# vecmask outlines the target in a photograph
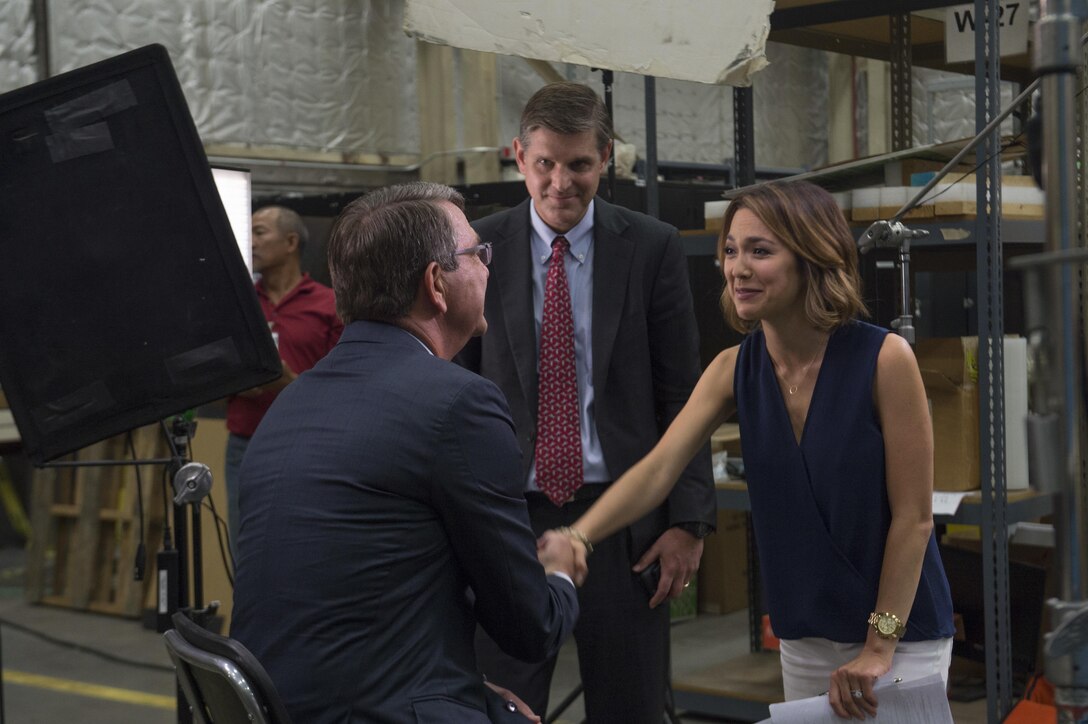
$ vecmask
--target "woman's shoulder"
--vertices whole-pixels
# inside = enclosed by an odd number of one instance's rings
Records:
[[[902,365],[917,368],[917,360],[913,349],[906,339],[897,334],[888,333],[883,339],[878,356],[878,364],[880,368],[900,366]]]
[[[708,378],[717,383],[726,383],[730,389],[737,365],[737,360],[741,350],[741,344],[721,350],[704,370],[703,377]]]
[[[897,336],[886,328],[877,326],[860,320],[853,320],[842,325],[835,330],[832,338],[836,347],[851,356],[860,355],[868,359],[875,360],[887,343],[888,338]]]
[[[853,320],[842,325],[835,335],[851,341],[850,346],[855,349],[860,345],[865,345],[871,347],[883,357],[890,356],[894,358],[901,358],[904,354],[913,358],[913,349],[905,338],[889,329],[859,320]]]
[[[731,371],[735,366],[738,356],[743,345],[742,343],[723,350],[713,359],[707,369],[721,370],[723,371],[727,369]]]
[[[736,373],[738,356],[742,345],[735,345],[719,352],[706,368],[701,376],[699,384],[701,397],[711,400],[718,401],[716,403],[732,404],[734,397],[734,384]]]
[[[885,337],[893,335],[891,330],[862,320],[854,319],[843,324],[839,329],[841,334],[848,336],[853,336],[877,342],[882,342]]]

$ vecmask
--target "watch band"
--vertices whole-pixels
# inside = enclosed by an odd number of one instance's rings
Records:
[[[890,639],[901,639],[904,634],[906,629],[905,622],[895,614],[890,612],[872,612],[867,621],[881,638]]]

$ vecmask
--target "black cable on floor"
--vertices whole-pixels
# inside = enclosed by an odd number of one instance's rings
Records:
[[[173,674],[175,670],[173,666],[131,659],[70,641],[63,640],[29,627],[0,617],[0,626],[9,628],[33,636],[46,642],[55,645],[82,653],[93,655],[111,662],[126,665]]]

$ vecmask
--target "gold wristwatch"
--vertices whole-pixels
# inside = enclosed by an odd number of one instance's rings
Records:
[[[877,634],[882,638],[889,639],[901,639],[905,631],[905,622],[896,615],[889,612],[872,612],[867,622],[872,625]]]

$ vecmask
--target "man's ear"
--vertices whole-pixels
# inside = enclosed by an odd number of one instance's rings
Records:
[[[427,266],[421,279],[418,295],[419,299],[439,313],[444,314],[448,308],[446,296],[446,281],[441,268],[437,262],[432,261]]]
[[[605,149],[601,152],[602,163],[602,167],[607,166],[610,157],[612,152],[613,148],[614,141],[610,140],[607,145]]]
[[[515,159],[519,170],[522,174],[526,174],[526,165],[525,154],[526,148],[521,143],[520,137],[515,137],[512,143]]]
[[[300,250],[300,239],[297,232],[290,232],[285,237],[289,252],[294,253],[298,253]]]

